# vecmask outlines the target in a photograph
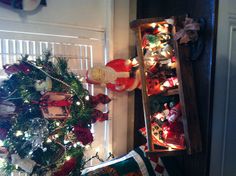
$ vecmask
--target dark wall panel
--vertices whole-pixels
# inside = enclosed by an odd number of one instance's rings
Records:
[[[186,10],[186,1],[188,0],[181,0],[177,1],[171,0],[138,0],[137,3],[137,18],[145,18],[163,16],[161,17],[176,15],[182,15],[186,13],[185,8]]]

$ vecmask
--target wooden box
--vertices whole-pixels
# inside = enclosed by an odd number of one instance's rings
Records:
[[[188,47],[178,44],[178,42],[173,39],[176,32],[177,25],[181,18],[174,18],[167,18],[169,19],[161,18],[139,19],[131,22],[130,27],[135,31],[138,60],[140,69],[142,88],[142,97],[145,122],[145,133],[147,140],[147,154],[157,154],[161,156],[171,155],[184,152],[191,154],[202,150],[201,138],[196,100],[193,74],[192,67],[192,61],[188,60]],[[183,129],[184,139],[185,143],[179,147],[166,142],[167,138],[162,141],[157,142],[153,141],[153,129],[152,125],[155,120],[160,120],[160,114],[164,114],[163,116],[167,118],[170,111],[170,102],[163,104],[168,107],[166,109],[168,114],[165,114],[166,111],[158,112],[158,115],[154,117],[152,104],[149,101],[163,102],[163,99],[169,99],[172,97],[170,96],[177,97],[180,108],[181,116],[178,122],[181,121]],[[159,136],[163,136],[163,124],[167,121],[172,123],[169,119],[165,119],[157,125],[162,131]],[[176,137],[175,142],[180,142],[183,136],[180,135]],[[152,82],[155,75],[158,79],[154,84],[149,82],[151,78]],[[172,80],[178,79],[177,83]],[[160,98],[155,100],[155,96]],[[154,91],[150,91],[150,89],[154,89]],[[160,146],[159,142],[163,143]]]

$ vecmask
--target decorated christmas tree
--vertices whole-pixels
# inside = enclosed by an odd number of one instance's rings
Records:
[[[5,65],[4,68],[8,78],[1,83],[0,92],[0,150],[0,168],[8,175],[15,170],[23,171],[31,175],[52,175],[56,176],[73,175],[79,175],[85,163],[83,159],[84,148],[93,141],[93,136],[90,130],[92,122],[107,120],[108,115],[96,109],[98,103],[108,104],[110,100],[106,95],[100,94],[96,96],[91,96],[83,86],[77,75],[68,71],[67,58],[53,58],[48,51],[43,56],[39,57],[34,61],[30,60],[28,56],[24,56],[19,62],[12,65]],[[51,61],[56,59],[56,63]]]

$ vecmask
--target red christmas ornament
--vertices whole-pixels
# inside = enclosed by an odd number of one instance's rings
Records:
[[[91,129],[86,128],[78,127],[80,126],[75,126],[74,128],[74,132],[76,136],[78,141],[82,142],[83,145],[86,145],[92,142],[93,142],[93,136],[90,130]]]
[[[77,161],[76,162],[76,158],[71,158],[71,159],[67,161],[60,167],[58,171],[53,174],[53,176],[68,176],[71,171],[75,169]]]
[[[179,85],[178,80],[176,77],[170,77],[172,78],[168,78],[162,85],[165,87],[170,88],[176,86],[178,86]]]
[[[155,28],[153,31],[154,36],[155,35],[159,33],[160,31],[159,32],[158,28]]]
[[[180,103],[176,104],[173,108],[171,108],[169,113],[167,117],[165,118],[169,121],[168,122],[172,123],[178,120],[181,116],[182,115],[181,110]]]
[[[175,56],[172,56],[171,60],[172,64],[173,62],[177,62],[175,61],[177,60]]]

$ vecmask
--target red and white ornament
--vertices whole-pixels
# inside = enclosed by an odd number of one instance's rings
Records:
[[[73,95],[71,94],[59,92],[46,92],[42,97],[40,100],[39,104],[43,115],[45,118],[52,119],[64,120],[70,116],[70,107],[72,103],[72,97]]]
[[[173,108],[171,108],[169,113],[166,118],[168,121],[168,122],[172,123],[178,120],[181,116],[182,115],[181,110],[180,103],[176,104]]]
[[[162,85],[165,87],[170,88],[176,86],[178,86],[179,85],[178,80],[176,77],[170,77],[172,78],[168,78]]]

